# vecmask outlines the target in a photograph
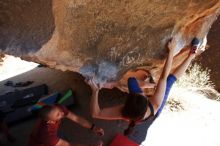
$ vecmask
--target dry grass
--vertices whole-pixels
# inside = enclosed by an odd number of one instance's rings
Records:
[[[203,69],[200,64],[194,63],[196,64],[191,65],[186,73],[176,82],[175,86],[179,88],[182,88],[186,90],[196,92],[204,95],[211,99],[213,99],[219,101],[220,101],[220,93],[215,90],[215,86],[213,82],[210,79],[210,72],[212,71],[207,68]]]
[[[194,93],[202,95],[208,98],[213,100],[220,101],[220,94],[219,92],[215,90],[215,86],[211,80],[210,79],[210,70],[206,68],[204,70],[199,64],[195,63],[196,64],[192,64],[187,71],[175,84],[170,95],[172,95],[171,96],[168,101],[167,104],[168,109],[173,112],[177,112],[185,109],[183,101],[184,94],[187,94],[187,92],[194,92]]]
[[[184,105],[183,105],[181,100],[180,99],[170,98],[167,103],[168,109],[172,112],[178,112],[184,110]]]

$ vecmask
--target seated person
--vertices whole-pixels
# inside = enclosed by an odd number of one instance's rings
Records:
[[[77,123],[83,127],[90,129],[96,134],[100,136],[104,135],[104,133],[103,129],[97,127],[93,124],[89,122],[85,119],[71,112],[66,108],[64,106],[56,105],[45,105],[39,112],[39,118],[30,136],[29,142],[29,146],[83,146],[85,145],[77,144],[73,144],[66,141],[58,136],[58,129],[63,118],[67,118]],[[93,146],[102,146],[102,142],[97,143],[99,144],[90,145]]]
[[[125,104],[101,109],[100,108],[98,100],[98,95],[100,87],[98,87],[91,79],[88,83],[91,87],[93,91],[91,98],[91,107],[92,117],[105,120],[124,120],[129,122],[128,128],[124,131],[124,135],[128,136],[128,138],[134,141],[140,145],[145,139],[147,134],[148,129],[154,121],[160,114],[164,107],[168,98],[169,93],[172,86],[177,79],[181,77],[197,54],[201,53],[203,50],[198,48],[200,43],[198,39],[194,38],[191,44],[188,55],[185,59],[174,71],[175,72],[170,73],[176,46],[175,40],[170,41],[168,44],[169,53],[155,91],[153,96],[146,96],[140,86],[136,78],[131,76],[128,80],[128,85],[129,93],[127,98]]]

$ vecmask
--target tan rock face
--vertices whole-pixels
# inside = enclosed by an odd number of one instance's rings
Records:
[[[211,79],[216,86],[216,88],[219,92],[220,90],[220,55],[220,18],[218,18],[218,19],[213,25],[208,35],[208,45],[210,46],[208,50],[204,53],[201,56],[199,61],[201,62],[202,66],[207,68],[211,70],[210,74]]]
[[[220,11],[220,0],[209,0],[207,1],[201,0],[132,0],[70,0],[4,0],[0,2],[0,49],[2,53],[15,55],[27,60],[31,60],[35,62],[46,64],[50,67],[63,70],[79,71],[85,75],[97,77],[97,80],[102,81],[119,79],[127,70],[140,66],[144,66],[149,70],[155,73],[159,71],[164,60],[167,52],[164,46],[167,40],[171,37],[176,37],[178,44],[177,51],[189,43],[194,36],[204,38],[207,34],[211,25],[216,19]],[[185,56],[184,52],[176,58],[176,64]]]

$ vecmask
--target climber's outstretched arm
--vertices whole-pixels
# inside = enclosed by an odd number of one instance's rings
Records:
[[[174,72],[169,75],[169,72],[168,74],[163,72],[170,71],[172,62],[172,56],[174,55],[173,50],[174,52],[175,45],[169,45],[170,51],[168,58],[164,67],[164,69],[158,84],[154,97],[151,99],[153,104],[154,104],[156,116],[158,116],[161,112],[166,103],[171,88],[173,84],[176,80],[182,76],[187,69],[191,62],[195,56],[200,54],[205,50],[205,46],[202,46],[202,48],[199,48],[200,41],[196,38],[194,38],[191,43],[189,55],[186,58],[174,71]],[[164,74],[164,78],[163,76]]]
[[[176,47],[175,42],[175,40],[173,40],[168,43],[168,45],[169,53],[167,58],[161,75],[159,79],[158,84],[155,91],[154,96],[151,97],[150,100],[153,105],[155,114],[156,114],[158,110],[162,103],[165,93],[166,88],[167,78],[170,73],[172,65],[174,53],[175,45]]]

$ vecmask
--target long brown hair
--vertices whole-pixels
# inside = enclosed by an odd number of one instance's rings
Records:
[[[136,124],[136,122],[143,118],[145,114],[149,103],[146,97],[142,95],[134,93],[129,93],[126,101],[122,112],[123,116],[129,119],[130,121],[130,122],[127,129],[124,132],[125,135],[129,135],[133,130]]]

